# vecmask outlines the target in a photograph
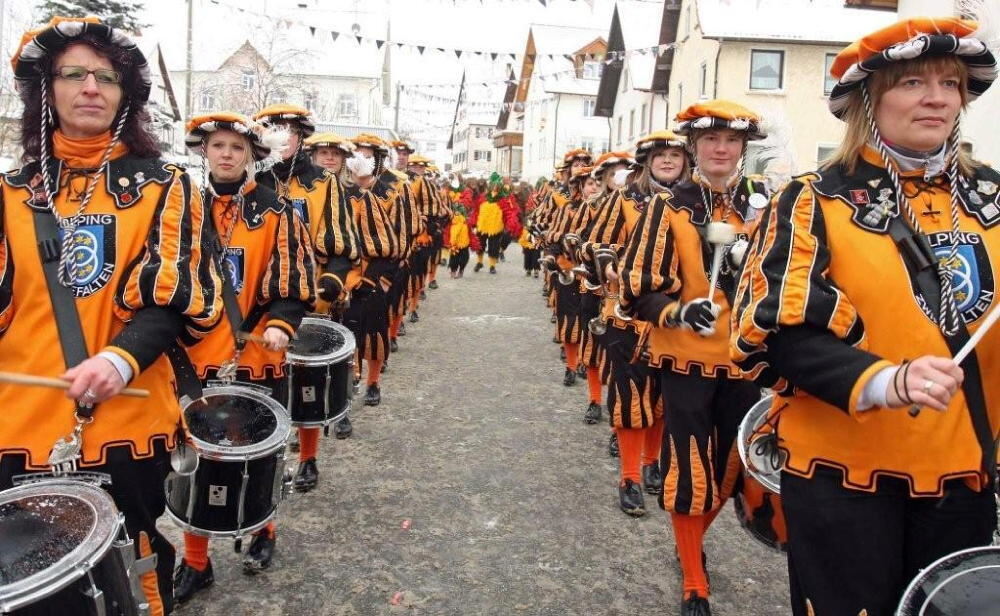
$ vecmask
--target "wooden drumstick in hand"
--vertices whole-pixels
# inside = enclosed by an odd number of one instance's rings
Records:
[[[65,390],[70,388],[70,383],[57,378],[43,377],[32,375],[8,372],[0,372],[0,383],[29,386],[45,387]],[[130,397],[147,398],[151,395],[147,389],[126,388],[121,391],[119,395]]]
[[[736,231],[733,225],[723,222],[710,222],[707,227],[706,238],[708,242],[714,246],[713,260],[708,295],[706,299],[712,302],[717,284],[723,258],[725,245],[726,246],[736,241]]]

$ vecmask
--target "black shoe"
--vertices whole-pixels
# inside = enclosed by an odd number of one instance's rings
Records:
[[[439,265],[444,266],[448,265],[446,260],[442,258],[439,262]]]
[[[474,273],[478,273],[484,267],[483,263],[477,263],[474,268]]]
[[[620,509],[628,515],[635,517],[640,517],[645,515],[644,499],[639,485],[634,482],[630,479],[626,479],[624,483],[619,485]]]
[[[394,353],[398,351],[398,343],[396,339],[391,339],[390,342],[390,352]]]
[[[566,354],[565,347],[560,347],[560,360],[564,362],[566,358]],[[554,340],[554,342],[558,342],[558,340]]]
[[[204,571],[198,571],[189,565],[184,559],[174,571],[173,580],[174,589],[173,594],[174,601],[178,604],[183,604],[193,597],[198,591],[210,587],[214,582],[214,575],[210,559]]]
[[[298,470],[294,478],[294,489],[298,492],[308,492],[314,489],[318,483],[318,470],[315,458],[310,458],[299,464]]]
[[[534,270],[533,275],[533,277],[537,279],[539,277],[539,273],[538,270]]]
[[[421,300],[425,300],[427,299],[426,292],[423,290],[421,290],[420,293],[420,298]]]
[[[360,378],[354,378],[353,381],[353,395],[356,396],[360,393]]]
[[[651,464],[642,466],[641,471],[644,488],[647,494],[654,495],[662,494],[662,488],[663,480],[658,461]]]
[[[381,398],[379,386],[377,385],[369,385],[365,395],[364,404],[367,406],[379,406]]]
[[[591,402],[585,411],[584,422],[589,425],[596,424],[601,419],[602,413],[602,409],[600,404],[596,402]]]
[[[531,271],[530,270],[526,270],[525,272],[525,276],[528,277],[532,276],[531,275]]]
[[[503,253],[502,252],[499,256],[499,261],[501,262],[505,262],[505,254]]]
[[[349,438],[353,432],[353,428],[349,416],[345,416],[344,418],[335,423],[334,432],[336,438],[341,440]]]
[[[400,325],[398,331],[398,336],[406,336],[406,331],[405,322],[400,321]]]
[[[495,266],[490,266],[489,271],[490,274],[496,274],[497,272],[497,271]]]
[[[388,366],[388,360],[383,360],[383,362],[380,368],[380,374],[384,374],[387,370]]]
[[[297,430],[293,430],[288,444],[289,451],[293,453],[298,453],[300,449],[299,439]]]
[[[550,323],[554,323],[553,324],[557,322],[557,317],[554,313],[550,318]]]
[[[616,458],[620,456],[619,444],[616,432],[612,432],[608,442],[608,453],[609,457]]]
[[[268,569],[272,560],[275,547],[276,539],[269,536],[267,530],[263,530],[255,534],[243,562],[244,573],[253,574]]]
[[[565,371],[564,378],[563,382],[564,386],[571,386],[575,384],[576,380],[576,373],[568,367]]]
[[[582,363],[578,365],[577,371],[577,375],[582,378],[585,378],[587,374],[587,369],[586,365]]]
[[[428,287],[431,289],[438,289],[438,285],[436,281],[437,280],[433,280],[429,282]]]
[[[415,323],[419,321],[419,317],[418,312],[415,311],[411,312],[410,317],[409,319],[411,323]]]
[[[686,599],[682,599],[680,616],[711,616],[711,611],[708,599],[699,596],[692,590]]]

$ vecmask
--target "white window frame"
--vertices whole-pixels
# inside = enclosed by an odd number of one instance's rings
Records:
[[[816,145],[816,166],[818,167],[827,158],[835,152],[838,146],[836,143],[822,142],[818,142]],[[821,156],[821,150],[825,150],[823,149],[829,150],[829,155],[825,157]]]
[[[822,91],[824,96],[828,96],[832,90],[833,87],[838,81],[829,74],[829,68],[832,61],[838,55],[837,52],[826,52],[824,55],[824,62],[821,86],[822,86]],[[828,88],[828,82],[830,87]]]
[[[256,77],[252,71],[247,70],[243,70],[240,77],[241,81],[241,86],[243,90],[248,91],[253,90],[256,86]]]
[[[596,109],[596,97],[585,97],[583,101],[583,113],[584,117],[594,117]]]
[[[200,92],[199,97],[199,108],[203,111],[215,111],[216,103],[216,97],[214,92],[208,88]]]
[[[342,93],[338,95],[336,103],[336,116],[341,118],[358,116],[358,103],[356,95],[352,93]]]
[[[640,124],[641,128],[640,133],[643,135],[647,134],[648,103],[643,103],[641,109],[640,120]]]
[[[784,91],[785,81],[786,59],[786,50],[773,48],[751,48],[749,52],[748,67],[749,65],[748,86],[748,90],[752,92],[780,92]],[[779,78],[778,88],[755,88],[753,85],[753,61],[755,53],[761,53],[768,54],[775,53],[780,55]]]
[[[707,99],[707,79],[708,67],[707,62],[702,62],[700,66],[700,70],[699,77],[700,81],[699,86],[699,99]]]
[[[634,142],[635,136],[635,110],[634,108],[629,111],[629,140]]]

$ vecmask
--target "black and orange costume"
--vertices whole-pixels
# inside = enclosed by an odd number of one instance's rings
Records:
[[[228,316],[189,353],[197,374],[204,384],[219,378],[229,380],[221,374],[235,367],[235,380],[264,387],[277,402],[288,406],[287,383],[285,379],[285,350],[267,350],[262,344],[239,342],[230,320],[240,323],[240,331],[262,338],[268,328],[278,328],[292,338],[305,315],[315,302],[315,269],[313,249],[303,218],[271,189],[257,184],[247,171],[238,181],[223,183],[209,175],[203,194],[205,209],[211,216],[214,256],[235,296],[240,314]],[[185,531],[185,557],[175,575],[178,602],[185,602],[198,590],[212,584],[213,575],[208,554],[208,537]],[[204,155],[204,143],[210,133],[225,130],[244,136],[260,158],[261,144],[258,127],[241,115],[222,112],[192,118],[187,125],[187,144]],[[250,573],[269,567],[276,539],[275,524],[271,522],[255,535],[244,561],[244,569]]]
[[[124,519],[129,536],[135,543],[137,559],[156,558],[156,566],[141,573],[140,581],[151,614],[159,616],[171,611],[174,548],[155,526],[165,509],[164,481],[169,470],[169,451],[174,448],[182,425],[173,368],[164,353],[180,340],[191,344],[212,328],[221,316],[220,276],[205,246],[207,223],[199,196],[186,172],[160,159],[130,152],[121,128],[144,110],[149,91],[145,58],[127,35],[94,19],[55,18],[48,26],[25,34],[12,62],[26,108],[39,104],[38,90],[53,87],[48,66],[65,47],[84,34],[123,51],[131,65],[119,68],[129,79],[122,86],[121,121],[108,132],[87,138],[70,139],[46,120],[42,126],[39,160],[32,156],[21,169],[2,175],[0,188],[0,370],[57,378],[67,367],[41,260],[34,217],[66,218],[73,247],[70,258],[59,260],[81,327],[85,353],[128,366],[121,378],[129,385],[149,390],[150,398],[113,397],[93,407],[93,421],[82,431],[82,448],[75,464],[83,470],[110,474],[113,482],[108,489]],[[49,457],[55,441],[72,433],[75,413],[86,410],[57,389],[0,386],[0,490],[10,487],[15,474],[50,470]],[[36,51],[21,55],[29,45]]]
[[[407,302],[411,322],[419,321],[418,309],[431,269],[432,260],[436,266],[434,239],[431,232],[432,228],[436,229],[438,204],[436,190],[427,172],[430,160],[415,154],[409,157],[407,175],[411,186],[412,204],[419,216],[421,232],[415,237],[410,264],[410,276],[408,281]]]
[[[927,410],[914,417],[888,404],[888,390],[907,403],[907,362],[926,356],[952,358],[965,333],[976,331],[995,302],[995,268],[1000,259],[1000,173],[975,162],[968,176],[958,168],[956,130],[942,146],[941,159],[947,163],[933,172],[929,158],[910,170],[903,166],[906,157],[883,141],[870,111],[862,125],[848,123],[848,128],[870,136],[851,169],[839,162],[793,180],[773,202],[751,244],[737,295],[733,320],[732,351],[735,360],[756,382],[780,393],[771,412],[784,462],[781,492],[789,536],[789,569],[793,614],[894,614],[904,588],[920,569],[954,551],[989,544],[997,523],[993,496],[996,430],[1000,423],[1000,381],[994,376],[1000,361],[1000,332],[991,330],[963,363],[964,380],[943,413]],[[976,37],[976,23],[952,18],[920,18],[896,23],[849,46],[839,54],[830,72],[840,80],[831,95],[831,110],[840,118],[856,105],[870,106],[866,77],[898,59],[885,51],[900,45],[936,55],[954,54],[970,68],[966,96],[971,100],[996,79],[994,57]],[[950,295],[934,283],[947,267],[955,284]],[[926,249],[908,251],[908,237]],[[876,377],[886,369],[890,377],[880,383]]]
[[[705,236],[709,222],[725,222],[744,235],[756,209],[749,204],[766,203],[763,186],[732,176],[725,191],[716,191],[695,169],[691,178],[654,197],[629,239],[622,268],[622,305],[627,313],[651,324],[640,343],[649,357],[649,365],[658,369],[664,402],[665,424],[660,466],[663,477],[661,505],[670,512],[684,579],[684,611],[707,602],[708,586],[702,558],[702,537],[740,478],[740,465],[736,447],[736,434],[741,419],[760,396],[758,388],[743,379],[728,355],[728,317],[738,271],[727,260],[715,289],[708,289],[713,250]],[[745,132],[748,139],[763,138],[757,116],[749,110],[727,101],[710,101],[684,109],[677,117],[680,124],[676,132],[686,136],[692,124],[706,130],[729,128]],[[709,300],[717,317],[715,327],[703,325],[712,317],[692,316],[709,312]]]
[[[384,206],[392,221],[399,245],[400,253],[397,269],[388,296],[390,315],[390,348],[394,351],[398,348],[398,338],[405,330],[402,324],[407,310],[411,287],[410,282],[412,274],[412,259],[417,249],[416,241],[423,229],[418,210],[414,202],[411,185],[406,175],[387,167],[380,174],[371,190]]]

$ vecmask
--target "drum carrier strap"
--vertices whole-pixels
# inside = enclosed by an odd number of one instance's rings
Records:
[[[60,265],[61,245],[59,239],[59,229],[55,219],[48,211],[32,208],[33,219],[38,249],[54,315],[61,347],[67,369],[71,368],[86,360],[89,356],[73,293],[59,282],[58,269]],[[201,386],[188,356],[182,347],[175,341],[165,353],[172,366],[177,381],[178,393],[196,399],[202,398]],[[76,413],[85,418],[92,417],[97,405],[82,405],[76,402]]]
[[[940,264],[926,235],[914,231],[902,215],[898,214],[890,219],[888,231],[903,256],[904,263],[924,299],[931,314],[940,314],[940,279],[938,275]],[[997,438],[990,424],[983,387],[981,369],[974,349],[961,364],[965,376],[962,387],[972,425],[982,453],[982,466],[989,479],[991,489],[997,491]],[[945,342],[954,357],[971,337],[961,316],[958,320],[958,330],[954,336],[944,336]]]

